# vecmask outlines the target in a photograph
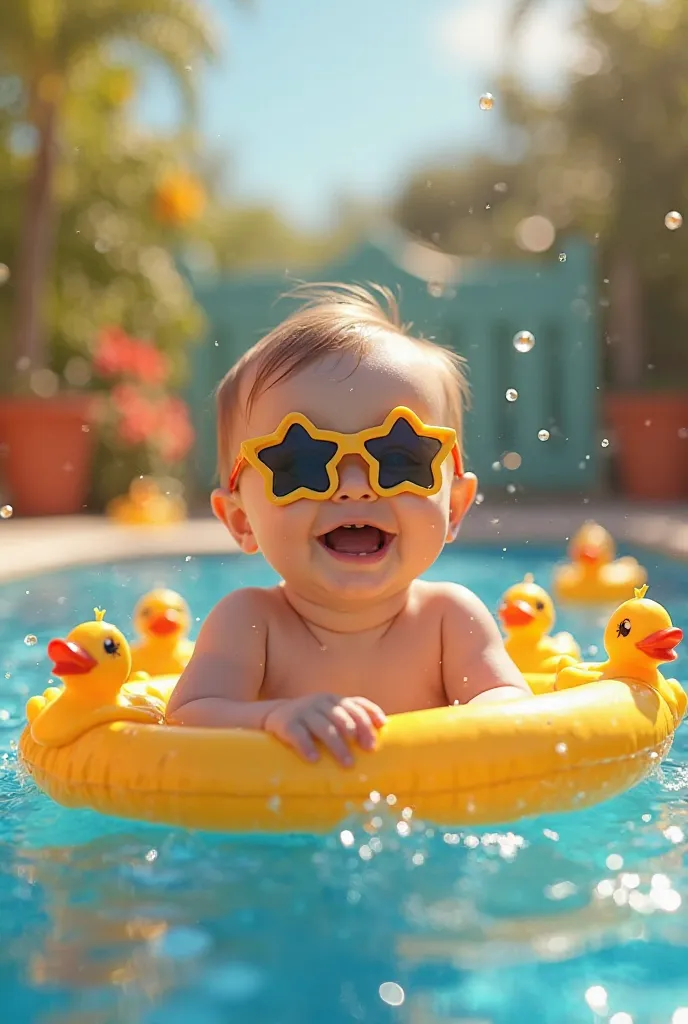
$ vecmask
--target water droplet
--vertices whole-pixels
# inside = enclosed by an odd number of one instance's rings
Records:
[[[680,212],[674,210],[667,213],[664,220],[665,226],[670,230],[674,231],[681,227],[683,223],[683,218]]]
[[[505,397],[508,402],[515,402],[518,398],[518,391],[513,388],[508,388],[505,393]]]
[[[563,755],[568,752],[568,745],[564,742],[560,742],[555,745],[555,752],[558,754]]]
[[[192,66],[190,65],[186,65],[184,68],[185,71],[190,72],[192,71]]]
[[[548,441],[550,437],[550,433],[547,429],[543,429],[539,430],[537,435],[539,440],[543,442]]]
[[[392,794],[390,794],[386,797],[386,801],[389,806],[393,806],[397,803],[397,799],[396,795]]]
[[[494,97],[491,93],[487,92],[480,96],[479,105],[481,110],[488,111],[493,109],[494,103]]]
[[[153,848],[148,851],[145,855],[145,860],[149,863],[153,863],[157,859],[158,855],[158,851]]]
[[[506,452],[502,458],[502,463],[505,469],[513,471],[518,469],[522,463],[522,458],[518,452]]]
[[[664,837],[673,843],[677,844],[683,841],[684,837],[684,833],[680,827],[675,825],[670,825],[663,833]]]
[[[610,854],[606,859],[606,865],[608,869],[613,871],[620,870],[623,866],[623,857],[618,854]]]
[[[491,466],[492,470],[496,472],[501,470],[501,463],[498,461],[494,461]]]
[[[526,353],[531,351],[535,343],[535,338],[533,334],[525,329],[521,331],[517,332],[513,339],[513,347],[520,353]]]
[[[419,852],[415,852],[412,857],[412,863],[416,866],[420,866],[424,864],[425,858],[423,854]]]
[[[399,1006],[403,1004],[405,999],[405,994],[403,988],[395,982],[388,981],[382,983],[379,987],[379,996],[382,1001],[391,1006]]]
[[[613,1014],[609,1019],[609,1024],[634,1024],[632,1016],[624,1011],[620,1011]]]
[[[396,826],[396,830],[399,836],[403,837],[407,837],[410,833],[410,827],[407,821],[401,821],[397,822]]]
[[[607,438],[603,438],[601,442],[601,446],[604,448],[608,447],[610,442]]]
[[[484,500],[484,496],[483,494],[479,492],[476,496],[475,500],[475,504],[478,505],[482,504]]]
[[[507,493],[511,494],[515,493],[516,489],[516,486],[511,483],[506,486]],[[506,551],[506,547],[502,550]]]
[[[3,263],[0,263],[0,286],[4,285],[8,281],[10,277],[10,271],[7,265]]]
[[[353,833],[349,830],[345,830],[340,833],[340,840],[341,844],[345,847],[351,847],[354,843],[355,839]]]
[[[558,254],[558,259],[560,263],[565,263],[567,259],[567,254],[563,252],[562,252]]]
[[[37,636],[32,634],[27,634],[24,638],[24,644],[27,646],[33,646],[37,644]]]
[[[13,506],[7,504],[0,507],[0,518],[7,519],[11,518],[13,515]]]
[[[607,993],[604,987],[600,985],[596,985],[588,988],[585,993],[585,1000],[592,1011],[603,1010],[607,1007]]]
[[[499,182],[494,185],[494,190],[501,193],[506,193],[508,189],[508,186],[506,182]]]
[[[440,298],[444,295],[445,288],[444,283],[437,281],[430,281],[427,285],[427,290],[430,296],[434,298]]]

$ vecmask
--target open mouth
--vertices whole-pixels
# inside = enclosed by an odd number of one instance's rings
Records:
[[[383,557],[395,538],[396,535],[369,524],[345,524],[317,537],[320,544],[337,557],[347,559],[363,559],[374,560]]]

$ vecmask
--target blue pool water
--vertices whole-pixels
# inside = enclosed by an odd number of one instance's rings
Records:
[[[270,583],[272,575],[258,559],[227,557],[134,562],[56,573],[0,589],[0,1020],[5,1024],[224,1024],[298,1024],[488,1022],[669,1024],[679,1007],[688,1007],[688,770],[686,729],[680,730],[670,756],[652,778],[630,792],[588,811],[447,834],[416,824],[408,837],[396,832],[401,808],[389,806],[374,836],[364,828],[371,814],[346,823],[356,842],[345,848],[338,832],[325,838],[220,837],[125,822],[59,808],[21,777],[15,753],[25,699],[48,681],[46,642],[89,616],[94,605],[106,606],[109,619],[128,629],[133,602],[148,588],[164,583],[183,592],[200,620],[219,597],[237,585]],[[556,551],[521,549],[460,549],[445,553],[432,571],[433,577],[461,580],[494,608],[503,589],[530,570],[547,586]],[[646,556],[654,597],[668,606],[676,623],[688,632],[688,568]],[[559,626],[574,631],[585,648],[600,643],[602,624],[591,614],[560,614]],[[36,646],[25,646],[26,634],[37,635]]]

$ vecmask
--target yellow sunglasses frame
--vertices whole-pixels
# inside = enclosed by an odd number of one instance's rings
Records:
[[[274,433],[243,441],[229,480],[229,492],[236,491],[239,474],[247,464],[259,472],[264,481],[266,497],[275,505],[287,505],[303,498],[322,501],[331,498],[340,485],[337,467],[342,458],[350,454],[357,454],[368,464],[371,488],[381,497],[393,497],[401,493],[410,493],[422,496],[435,495],[442,487],[441,467],[449,455],[453,455],[456,476],[463,477],[463,466],[456,433],[453,428],[428,426],[411,410],[403,406],[397,406],[389,413],[381,425],[352,434],[318,429],[303,413],[287,413]],[[303,427],[312,439],[335,443],[338,449],[325,466],[329,482],[327,490],[321,493],[303,486],[282,497],[275,496],[273,489],[273,471],[257,457],[263,449],[279,445],[294,424]],[[386,436],[399,419],[405,419],[417,435],[440,441],[441,447],[430,464],[434,480],[432,488],[424,488],[412,482],[405,481],[390,488],[381,487],[379,481],[379,462],[364,448],[367,441]]]

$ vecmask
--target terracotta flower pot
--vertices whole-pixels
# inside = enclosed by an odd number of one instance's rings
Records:
[[[615,440],[621,485],[626,496],[642,500],[672,501],[688,498],[688,488],[688,393],[647,392],[607,394],[605,401],[606,420]]]
[[[93,432],[83,429],[91,420],[91,398],[79,395],[61,395],[54,398],[14,397],[0,399],[0,470],[6,482],[16,514],[27,516],[71,514],[81,512],[88,492],[93,448]]]

